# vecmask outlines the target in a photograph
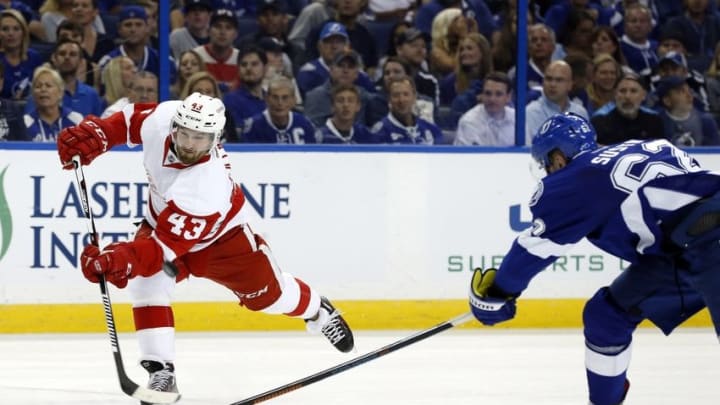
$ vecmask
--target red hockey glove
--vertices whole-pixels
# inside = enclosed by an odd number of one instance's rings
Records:
[[[107,281],[113,284],[119,288],[123,288],[128,284],[128,279],[132,276],[132,272],[134,265],[134,258],[131,250],[128,246],[128,242],[118,242],[108,245],[101,253],[97,246],[91,245],[86,246],[81,256],[81,267],[85,278],[94,283],[99,282],[98,275],[103,273]]]
[[[61,131],[57,139],[58,151],[61,162],[64,168],[68,169],[72,168],[72,157],[79,154],[82,165],[86,165],[93,161],[96,157],[105,152],[109,146],[108,138],[105,132],[102,128],[103,124],[99,118],[91,115],[76,126],[67,128]]]

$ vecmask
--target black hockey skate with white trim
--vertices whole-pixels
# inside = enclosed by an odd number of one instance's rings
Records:
[[[321,333],[340,351],[346,353],[352,351],[354,347],[354,340],[352,332],[345,320],[326,297],[321,297],[321,304],[318,313],[317,319],[313,320],[305,319],[307,329],[312,333]]]
[[[140,363],[143,368],[150,373],[148,385],[148,389],[161,392],[178,392],[174,370],[174,365],[171,363],[162,363],[157,361],[147,360],[142,360]],[[140,405],[153,405],[152,403],[144,402],[141,401]]]

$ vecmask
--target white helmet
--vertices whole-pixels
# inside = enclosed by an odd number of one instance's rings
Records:
[[[195,92],[183,100],[181,104],[179,105],[173,118],[175,124],[189,129],[214,135],[214,142],[217,142],[222,132],[226,122],[225,111],[225,107],[223,103],[220,99],[208,96]]]

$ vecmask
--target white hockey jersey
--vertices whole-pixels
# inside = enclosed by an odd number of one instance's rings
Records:
[[[240,187],[232,180],[229,161],[226,151],[219,145],[213,148],[210,153],[196,163],[188,166],[180,162],[171,146],[172,117],[181,101],[170,101],[157,104],[130,104],[122,110],[125,120],[128,146],[143,145],[143,160],[149,183],[149,194],[146,220],[154,229],[153,236],[163,251],[164,260],[170,261],[186,253],[204,249],[231,229],[245,222],[239,212],[245,200]]]

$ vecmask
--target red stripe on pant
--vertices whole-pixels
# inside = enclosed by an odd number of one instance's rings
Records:
[[[137,307],[133,308],[133,314],[136,331],[147,329],[166,327],[174,327],[174,315],[171,307],[165,306],[146,306],[144,307]]]
[[[310,302],[311,292],[309,286],[299,279],[295,278],[295,279],[299,286],[300,292],[300,297],[299,302],[296,308],[291,312],[285,314],[291,316],[298,316],[303,314],[307,309]]]

